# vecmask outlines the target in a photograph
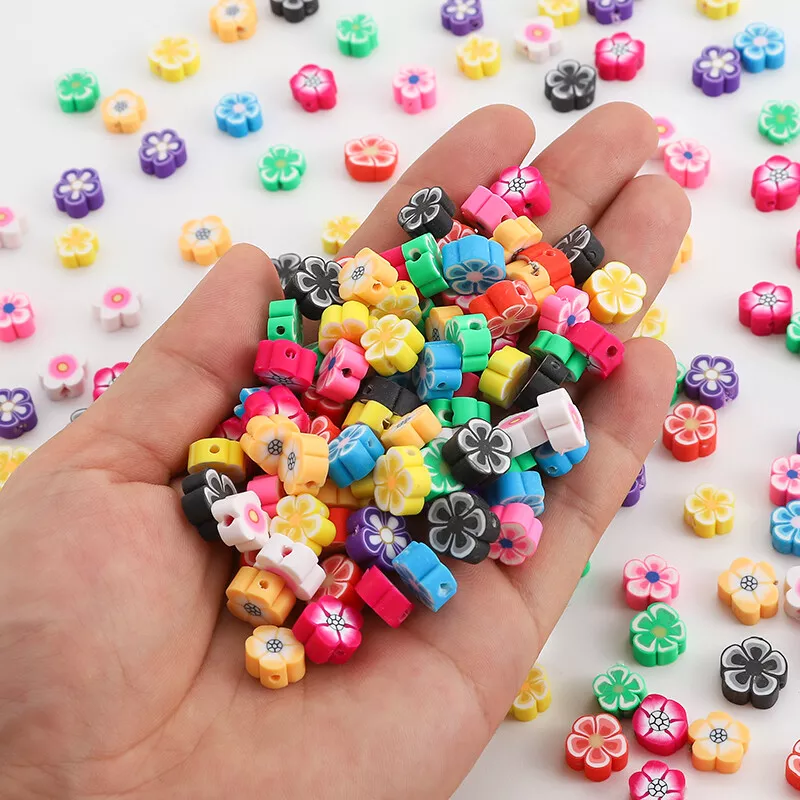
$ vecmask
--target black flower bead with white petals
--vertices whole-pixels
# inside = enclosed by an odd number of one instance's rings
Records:
[[[601,264],[606,253],[603,246],[588,226],[584,224],[575,228],[555,244],[555,248],[563,252],[570,262],[572,274],[576,286],[581,286]]]
[[[219,473],[214,469],[208,468],[188,476],[182,482],[183,497],[181,499],[182,508],[189,522],[197,528],[202,538],[208,541],[214,541],[219,540],[218,525],[211,512],[211,505],[222,498],[238,493],[234,483],[228,476]]]
[[[545,97],[549,99],[554,110],[561,112],[584,109],[594,103],[597,77],[596,69],[588,65],[582,65],[576,60],[570,60],[561,61],[555,69],[548,71],[545,77]]]
[[[302,315],[308,319],[319,320],[325,309],[332,305],[342,305],[342,300],[339,294],[339,282],[338,278],[341,267],[337,262],[316,256],[309,256],[303,260],[284,288],[285,296],[296,300]]]
[[[414,238],[428,232],[436,239],[442,238],[452,230],[455,207],[453,202],[440,186],[419,189],[413,194],[408,203],[398,212],[398,223],[410,237]]]
[[[428,543],[435,552],[472,564],[476,564],[482,561],[488,556],[491,544],[499,538],[500,530],[499,519],[482,498],[465,491],[455,491],[448,495],[437,498],[429,506],[427,516],[429,525],[428,534]]]
[[[788,664],[782,653],[773,649],[767,641],[759,637],[749,637],[739,645],[731,645],[723,651],[720,661],[723,694],[728,701],[742,706],[749,702],[756,708],[765,709],[774,706],[778,699],[780,690],[786,686],[788,673]]]
[[[319,0],[270,0],[270,5],[272,13],[278,16],[283,16],[288,22],[295,23],[301,22],[307,17],[319,10]]]
[[[450,466],[452,475],[456,480],[469,487],[479,486],[490,479],[501,475],[508,471],[511,465],[511,440],[503,430],[494,427],[488,422],[479,418],[474,418],[455,430],[453,435],[444,445],[441,452],[444,459]]]
[[[295,253],[286,253],[272,259],[274,265],[278,274],[282,289],[285,290],[288,283],[293,274],[298,270],[302,262],[301,257]]]

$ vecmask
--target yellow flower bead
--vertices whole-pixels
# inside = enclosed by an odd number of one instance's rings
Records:
[[[233,246],[229,230],[218,216],[208,216],[203,218],[188,221],[183,225],[179,245],[182,257],[185,261],[194,262],[202,266],[210,266]]]
[[[472,34],[466,40],[456,51],[458,68],[469,78],[475,80],[494,75],[500,71],[501,65],[501,50],[499,42],[495,39],[481,37],[476,34]]]
[[[326,505],[310,494],[300,494],[296,496],[287,496],[278,501],[275,515],[270,522],[270,534],[280,534],[309,547],[319,556],[323,548],[332,542],[336,534],[336,525],[328,519],[330,511]]]
[[[389,377],[397,372],[409,372],[418,362],[418,355],[425,343],[424,337],[410,321],[391,314],[378,319],[372,319],[370,328],[361,336],[361,345],[365,351],[365,358],[378,374]]]
[[[693,530],[698,537],[708,538],[729,533],[733,528],[735,499],[734,494],[728,490],[717,488],[709,484],[704,484],[696,488],[695,492],[686,498],[684,506],[684,520]]]
[[[628,266],[621,262],[610,262],[600,269],[596,270],[584,284],[582,288],[590,296],[589,311],[596,320],[604,324],[622,323],[630,319],[641,310],[647,291],[646,283],[640,275],[632,272]]]
[[[448,321],[454,317],[464,315],[463,309],[456,305],[435,307],[430,312],[425,324],[426,335],[427,341],[445,341],[445,327]]]
[[[354,402],[351,407],[342,425],[342,429],[358,423],[365,424],[380,437],[389,426],[393,415],[391,409],[376,401],[371,401],[364,402]]]
[[[383,300],[370,310],[370,317],[380,318],[392,313],[400,318],[410,320],[415,326],[421,320],[422,314],[419,304],[419,297],[413,284],[408,281],[397,281]]]
[[[343,305],[331,305],[324,310],[321,317],[318,333],[318,345],[321,353],[327,354],[339,339],[345,339],[355,344],[359,345],[362,336],[368,328],[370,323],[369,311],[366,305],[358,301],[346,301]]]
[[[485,400],[504,409],[510,408],[524,384],[531,361],[531,356],[526,354],[514,347],[506,346],[491,355],[487,367],[480,376],[479,388]]]
[[[740,5],[740,0],[697,0],[697,9],[706,16],[712,19],[717,20],[725,19],[726,17],[735,15],[739,11]]]
[[[662,339],[666,331],[667,323],[667,313],[662,309],[653,305],[647,312],[633,334],[633,338],[645,337],[646,338]]]
[[[419,514],[424,506],[425,498],[431,490],[431,478],[418,447],[392,447],[382,456],[378,457],[373,474],[375,503],[378,508],[398,516]]]
[[[330,478],[320,489],[316,496],[323,503],[329,508],[345,508],[355,510],[361,506],[362,502],[355,497],[350,487],[339,488]]]
[[[542,232],[528,217],[522,216],[515,219],[507,219],[500,223],[493,232],[492,240],[497,242],[503,247],[506,264],[510,262],[518,252],[539,243],[543,236]]]
[[[690,234],[688,232],[684,237],[679,251],[676,256],[669,274],[673,274],[677,272],[687,263],[692,259],[693,253],[693,240]]]
[[[99,241],[96,233],[81,224],[75,223],[68,226],[65,232],[56,238],[57,252],[62,264],[68,268],[74,268],[88,266],[94,263],[99,247]]]
[[[562,27],[576,24],[580,18],[580,5],[579,0],[539,0],[539,13],[548,16],[553,20],[555,27]]]
[[[397,270],[384,258],[369,248],[363,248],[355,256],[344,263],[339,273],[339,293],[343,301],[352,300],[357,300],[369,306],[375,306],[384,300],[398,280]]]
[[[722,573],[718,579],[718,597],[730,607],[734,615],[744,625],[756,625],[759,620],[772,617],[777,614],[779,603],[778,583],[773,566],[765,561],[755,563],[747,558],[738,558],[731,565],[730,569]]]
[[[3,487],[13,473],[27,458],[31,454],[31,450],[21,447],[13,448],[9,446],[0,447],[0,489]]]
[[[221,438],[209,438],[196,441],[190,445],[188,459],[187,470],[191,475],[206,468],[212,468],[226,475],[235,483],[241,483],[245,477],[245,455],[239,442]]]
[[[550,707],[552,698],[548,677],[542,668],[537,663],[530,670],[512,705],[510,712],[515,718],[521,721],[531,721]]]
[[[148,56],[151,71],[166,81],[176,82],[194,74],[198,71],[200,64],[200,59],[198,47],[192,40],[186,37],[165,37],[151,50]]]
[[[380,438],[384,448],[408,446],[420,448],[434,439],[442,430],[442,426],[433,411],[425,404],[407,414],[385,431]]]
[[[230,43],[250,38],[255,32],[257,21],[257,10],[253,0],[220,0],[210,9],[209,20],[211,29],[223,42]]]
[[[299,432],[298,426],[290,419],[284,416],[275,414],[269,417],[265,416],[254,416],[248,421],[245,432],[240,439],[240,445],[245,454],[260,467],[268,475],[277,475],[280,457],[284,445],[290,434]]]
[[[327,222],[323,230],[322,238],[323,248],[326,253],[334,255],[340,250],[358,229],[362,222],[354,216],[342,216],[333,219]]]
[[[101,105],[101,111],[104,124],[108,131],[114,133],[133,133],[139,130],[147,115],[147,110],[142,97],[127,89],[121,89],[106,98]]]
[[[364,478],[352,483],[350,489],[359,504],[367,505],[372,503],[374,497],[375,483],[373,473]]]
[[[714,711],[705,719],[694,720],[688,728],[688,738],[691,748],[693,767],[700,771],[715,771],[727,774],[735,773],[739,768],[750,743],[751,736],[748,728],[726,713]],[[712,735],[714,731],[725,731],[724,741],[719,734]]]

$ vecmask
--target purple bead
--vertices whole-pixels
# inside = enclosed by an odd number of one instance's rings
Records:
[[[594,16],[599,23],[604,24],[609,24],[630,19],[633,15],[634,7],[634,0],[588,0],[588,13]]]
[[[15,439],[35,427],[38,421],[33,401],[29,391],[20,387],[12,389],[0,389],[0,438],[9,439]]]
[[[70,217],[78,219],[87,216],[90,211],[94,211],[102,207],[104,200],[102,185],[97,171],[91,168],[83,168],[81,169],[69,169],[63,173],[53,192],[55,201],[59,210],[67,213]]]
[[[464,36],[483,27],[483,16],[481,0],[446,0],[441,7],[441,20],[443,27],[458,36]]]
[[[393,570],[392,561],[411,541],[404,519],[380,510],[373,506],[369,506],[352,513],[348,518],[347,525],[348,534],[345,544],[347,554],[364,569],[375,565],[385,572]]]
[[[739,88],[741,76],[741,70],[740,55],[736,49],[723,47],[714,45],[704,48],[699,58],[694,61],[692,77],[694,85],[700,88],[708,96],[714,97],[733,92]]]
[[[702,354],[695,357],[692,361],[685,377],[683,391],[688,398],[698,401],[715,409],[719,409],[736,398],[739,391],[739,378],[734,368],[734,364],[729,358]]]
[[[184,140],[172,129],[150,132],[144,135],[139,152],[140,166],[145,173],[161,178],[167,178],[186,162],[187,154]]]
[[[637,504],[640,499],[642,490],[646,487],[646,471],[644,463],[630,490],[626,497],[623,501],[622,506],[627,507],[631,507]]]

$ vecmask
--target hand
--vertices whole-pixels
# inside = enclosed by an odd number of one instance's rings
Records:
[[[252,382],[252,365],[270,300],[280,296],[279,282],[268,258],[257,248],[239,244],[224,257],[166,324],[145,344],[125,373],[86,413],[32,455],[0,493],[0,783],[3,797],[241,797],[267,793],[273,797],[446,797],[456,788],[490,739],[567,602],[588,557],[622,501],[659,430],[676,377],[672,355],[660,342],[647,339],[629,341],[624,363],[609,380],[587,391],[580,402],[591,446],[587,459],[567,476],[548,484],[543,540],[537,554],[521,568],[454,565],[459,593],[439,615],[419,608],[398,631],[371,617],[365,625],[363,646],[344,667],[310,667],[304,680],[282,691],[267,691],[244,671],[244,643],[251,629],[220,608],[233,569],[230,549],[205,543],[185,520],[170,478],[184,471],[188,446],[228,415],[239,388]],[[538,223],[551,242],[582,222],[591,225],[611,258],[625,261],[648,281],[648,304],[660,289],[689,224],[689,204],[678,185],[661,176],[634,176],[656,147],[657,133],[648,115],[631,105],[611,104],[591,112],[534,160],[551,187],[553,210]],[[534,139],[533,125],[523,112],[496,105],[477,111],[440,139],[401,177],[346,247],[350,254],[363,245],[383,250],[404,239],[394,216],[416,188],[442,184],[458,206],[478,183],[487,185],[503,167],[523,161]],[[631,335],[639,318],[614,328],[623,339]]]

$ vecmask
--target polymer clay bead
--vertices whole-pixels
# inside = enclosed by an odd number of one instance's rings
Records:
[[[756,563],[746,558],[738,558],[732,562],[730,569],[721,573],[718,579],[718,597],[732,609],[734,616],[744,625],[756,625],[760,619],[772,617],[778,613],[779,595],[774,568],[767,562],[763,561]]]
[[[583,461],[589,449],[589,441],[585,445],[562,453],[556,452],[549,443],[541,445],[533,451],[533,455],[539,468],[549,477],[560,477],[570,472],[575,465]]]
[[[69,169],[64,172],[52,191],[57,208],[75,219],[83,218],[91,212],[100,209],[104,202],[104,194],[98,171],[92,168]]]
[[[348,300],[341,305],[332,305],[324,310],[320,319],[319,334],[319,350],[326,355],[341,338],[359,346],[361,338],[366,331],[370,323],[368,307],[361,302]]]
[[[483,372],[480,379],[479,389],[486,400],[501,408],[508,409],[513,403],[519,393],[522,384],[525,380],[531,361],[530,356],[513,347],[505,347],[490,356],[487,367]]]
[[[245,454],[269,475],[277,475],[279,462],[286,442],[291,433],[298,433],[298,426],[291,420],[279,414],[268,416],[253,416],[246,424],[246,433],[241,437],[240,444]]]
[[[241,419],[245,427],[253,417],[258,416],[270,417],[277,414],[289,419],[295,424],[301,433],[308,433],[310,424],[308,416],[291,390],[284,386],[275,386],[270,388],[256,387],[255,390],[243,389],[240,395],[240,399],[244,396]]]
[[[553,55],[561,51],[562,43],[560,31],[556,29],[552,18],[545,16],[539,16],[525,22],[518,30],[515,40],[517,52],[527,56],[529,60],[538,63],[544,63]]]
[[[299,643],[290,629],[271,625],[260,625],[254,629],[253,633],[245,642],[245,664],[248,674],[259,680],[262,686],[271,689],[280,689],[305,677],[305,654],[303,646]]]
[[[380,510],[389,512],[397,516],[411,516],[420,513],[424,505],[424,501],[431,488],[431,480],[424,463],[420,450],[415,447],[405,446],[403,447],[391,447],[378,459],[371,479],[374,484],[374,493],[375,503]]]
[[[434,236],[429,233],[425,233],[401,245],[401,255],[410,280],[422,296],[427,298],[447,289],[448,285],[442,274],[442,256]]]
[[[416,394],[400,386],[396,383],[386,378],[379,376],[374,376],[362,382],[361,387],[356,397],[356,401],[363,402],[375,401],[386,407],[394,414],[403,416],[419,406],[421,402]]]
[[[687,397],[696,400],[717,410],[737,398],[739,391],[739,379],[734,367],[734,363],[729,359],[721,356],[699,355],[693,359],[686,373],[684,380],[683,390]]]
[[[360,58],[368,56],[378,45],[378,28],[372,16],[368,14],[357,14],[339,18],[336,23],[337,44],[340,51],[343,55]]]
[[[506,264],[516,259],[519,252],[540,242],[542,238],[542,231],[526,216],[520,216],[515,219],[507,219],[499,224],[493,231],[492,240],[498,242],[503,247]]]
[[[756,336],[764,336],[776,333],[784,333],[789,325],[792,312],[792,292],[788,286],[774,284],[766,281],[762,281],[755,284],[751,290],[744,293],[739,297],[739,322],[749,328]]]
[[[754,22],[746,26],[744,31],[735,35],[733,43],[741,58],[742,65],[747,72],[757,73],[767,69],[779,69],[785,64],[785,41],[783,31],[761,22]]]
[[[669,119],[665,117],[653,117],[659,137],[658,144],[652,159],[659,160],[663,158],[663,151],[665,147],[672,139],[676,131],[675,127]]]
[[[516,265],[521,261],[528,263],[530,272],[536,275],[537,271],[545,272],[553,289],[543,295],[536,291],[538,287],[531,285],[531,289],[540,304],[544,297],[566,285],[573,286],[574,282],[570,262],[562,251],[555,248],[545,241],[541,241],[533,246],[526,248],[519,253]],[[513,264],[508,267],[510,271]]]
[[[785,506],[774,509],[771,515],[770,526],[772,546],[776,551],[786,554],[800,555],[800,500],[789,501]]]
[[[735,497],[731,491],[718,488],[710,484],[704,484],[697,487],[692,495],[687,496],[684,506],[684,522],[692,528],[696,535],[702,538],[711,538],[716,535],[723,535],[732,531],[734,524],[734,513]]]
[[[34,312],[29,298],[26,294],[15,292],[0,293],[0,342],[10,342],[32,336],[35,331],[35,319]]]
[[[628,493],[622,503],[622,507],[631,507],[637,504],[641,498],[641,494],[646,485],[646,469],[644,464],[643,464]]]
[[[712,19],[719,20],[726,18],[728,16],[732,16],[739,11],[740,0],[696,0],[697,4],[697,9],[706,16]]]
[[[328,477],[329,455],[328,443],[322,438],[312,434],[292,433],[286,438],[278,467],[278,473],[287,494],[294,495],[305,493],[316,495]]]
[[[448,426],[438,436],[422,448],[423,460],[431,479],[431,489],[425,500],[429,502],[442,496],[464,488],[463,484],[453,476],[449,466],[442,456],[441,451],[445,443],[452,435],[452,430]]]
[[[602,711],[620,718],[628,718],[632,716],[647,694],[644,678],[623,664],[615,664],[605,672],[598,675],[592,683],[592,691]]]
[[[688,733],[688,722],[686,710],[680,703],[658,694],[649,694],[642,701],[634,713],[632,721],[632,728],[638,744],[648,751],[663,757],[675,754],[686,745]]]
[[[246,488],[248,492],[252,492],[257,495],[263,511],[271,518],[275,516],[277,503],[285,494],[283,488],[277,475],[261,475],[248,481]]]
[[[480,563],[489,555],[490,545],[499,538],[500,524],[498,518],[483,499],[466,491],[456,491],[432,501],[427,512],[428,527],[427,540],[430,547],[435,552],[472,564]]]
[[[451,288],[460,295],[484,294],[491,286],[505,279],[505,260],[502,247],[498,242],[476,235],[463,238],[444,246],[441,251],[443,276]]]
[[[691,402],[684,402],[676,405],[666,418],[663,427],[662,442],[678,461],[692,461],[712,454],[716,450],[717,434],[717,420],[715,410],[705,405],[697,405]]]
[[[337,262],[316,256],[310,256],[303,259],[287,281],[284,287],[285,297],[294,299],[297,303],[301,314],[308,319],[319,320],[327,307],[343,303],[339,294],[339,275],[341,267]]]
[[[758,120],[758,129],[760,134],[775,144],[784,145],[794,140],[800,133],[800,105],[794,102],[786,102],[770,100],[762,107]]]
[[[699,188],[704,184],[710,172],[711,155],[709,149],[692,139],[683,139],[674,141],[665,146],[663,154],[664,165],[667,175],[685,188]]]
[[[418,189],[410,199],[407,205],[403,206],[398,214],[398,223],[410,237],[418,237],[425,233],[429,233],[437,239],[448,234],[453,226],[453,217],[455,213],[455,206],[453,202],[442,188],[438,186]]]
[[[0,447],[0,490],[7,483],[11,476],[16,470],[30,455],[32,451],[29,448],[4,446],[6,447]]]
[[[381,318],[370,320],[370,328],[361,336],[361,345],[364,349],[364,356],[371,367],[380,375],[389,376],[397,372],[408,372],[416,365],[419,353],[425,344],[424,337],[408,319],[400,319],[391,313]]]
[[[788,456],[775,459],[771,466],[769,493],[770,501],[776,505],[786,505],[790,502],[800,500],[800,455],[793,454]]]
[[[587,367],[587,357],[577,351],[569,339],[546,330],[540,330],[529,349],[540,364],[544,362],[547,355],[552,355],[562,363],[568,372],[567,379],[574,382],[578,381]]]
[[[365,353],[361,346],[355,344],[345,339],[339,339],[327,353],[322,363],[316,385],[316,390],[319,395],[339,403],[352,399],[358,392],[360,383],[367,373],[369,366]]]
[[[139,130],[147,115],[146,107],[142,97],[127,89],[121,89],[104,99],[101,105],[103,123],[108,131],[114,133],[134,133]]]
[[[413,605],[392,583],[379,568],[375,566],[368,568],[355,588],[360,598],[385,622],[393,628],[399,627],[413,610]]]
[[[267,338],[274,341],[283,340],[291,341],[299,344],[302,337],[302,322],[296,300],[292,299],[270,301],[268,308],[267,331]]]
[[[435,71],[430,67],[419,65],[409,65],[400,68],[395,74],[392,83],[393,94],[395,102],[408,114],[415,114],[435,106],[437,97],[437,83]]]
[[[72,223],[61,235],[56,238],[56,250],[63,266],[70,269],[92,265],[96,259],[99,248],[99,240],[97,234],[80,223]]]
[[[293,341],[282,340],[263,340],[259,342],[253,370],[254,374],[267,386],[284,386],[298,392],[305,391],[312,383],[316,366],[316,355]]]
[[[467,39],[456,51],[457,64],[461,72],[469,78],[475,80],[494,75],[500,71],[501,65],[501,50],[499,42],[495,39],[472,34]]]
[[[195,441],[190,445],[188,453],[187,471],[190,475],[211,467],[221,474],[227,475],[234,483],[240,483],[244,481],[245,475],[245,464],[244,453],[239,442],[221,438],[208,438]]]
[[[129,328],[138,326],[141,320],[141,296],[125,287],[113,287],[105,292],[98,302],[93,303],[93,311],[95,318],[99,320],[101,327],[108,332],[114,332],[124,327]]]
[[[788,665],[785,657],[780,651],[774,650],[769,642],[762,638],[753,636],[747,638],[739,644],[729,645],[722,653],[720,659],[720,671],[723,696],[730,702],[739,705],[751,704],[755,708],[765,709],[773,707],[777,702],[780,691],[786,686],[788,675]]]
[[[362,424],[371,429],[380,438],[387,428],[393,424],[392,420],[398,419],[389,408],[376,401],[368,401],[365,403],[356,401],[352,404],[342,425],[343,430],[353,425]]]
[[[312,599],[317,600],[323,596],[329,595],[339,600],[345,605],[351,606],[359,610],[363,607],[364,600],[357,593],[356,588],[363,574],[361,568],[350,558],[342,553],[336,553],[325,558],[320,565],[325,573],[325,579]],[[330,509],[332,516],[334,509]],[[347,512],[346,508],[341,510]]]
[[[794,566],[787,571],[783,588],[784,598],[784,610],[787,616],[796,621],[800,621],[800,567]]]
[[[800,312],[795,312],[790,319],[790,323],[787,327],[786,332],[786,347],[789,352],[797,354],[800,353]]]
[[[378,182],[388,180],[394,173],[398,162],[399,152],[396,144],[382,136],[373,134],[354,139],[346,142],[344,148],[344,160],[347,171],[354,180],[361,182]]]
[[[525,681],[516,696],[509,713],[516,719],[520,721],[530,721],[536,718],[540,713],[544,713],[551,705],[552,697],[548,678],[543,668],[536,664],[529,670]]]
[[[794,162],[782,155],[776,155],[769,158],[766,162],[755,169],[751,186],[751,194],[759,211],[766,212],[777,210],[787,210],[795,205],[800,195],[800,163]]]
[[[442,432],[442,425],[427,405],[422,405],[391,425],[381,436],[381,441],[385,448],[409,446],[421,448],[431,441]]]
[[[92,397],[93,401],[98,399],[122,374],[129,365],[128,362],[118,362],[111,367],[103,367],[97,370],[93,377],[93,386]]]
[[[682,392],[685,379],[686,369],[685,365],[678,361],[676,364],[676,379],[671,405],[674,405],[677,401],[679,394]]]
[[[209,21],[212,32],[216,34],[221,41],[230,43],[251,38],[255,33],[257,22],[257,10],[253,0],[219,0],[211,9],[209,13]]]
[[[173,129],[166,129],[159,131],[154,131],[144,135],[139,151],[139,160],[142,171],[148,174],[164,179],[175,173],[177,169],[186,164],[187,154],[185,142]]]
[[[554,110],[561,112],[585,109],[593,103],[595,98],[597,75],[595,68],[572,59],[559,62],[555,69],[548,71],[545,76],[545,95]]]
[[[457,36],[464,36],[471,32],[482,28],[484,23],[481,0],[445,0],[440,9],[440,17],[442,26]]]
[[[236,549],[240,552],[247,552],[261,549],[269,538],[270,519],[261,508],[259,496],[252,492],[247,491],[242,493],[226,495],[215,501],[210,508],[211,513],[216,521],[219,539],[225,544]]]
[[[307,605],[293,626],[292,631],[296,638],[304,645],[307,658],[317,664],[344,664],[351,658],[362,642],[361,628],[363,624],[363,618],[360,612],[351,606],[347,606],[333,596],[325,595]]]
[[[610,262],[603,267],[595,271],[583,285],[583,289],[590,298],[589,311],[596,320],[605,324],[614,323],[618,324],[629,320],[642,309],[643,300],[647,293],[647,287],[643,278],[637,273],[633,273],[628,266],[620,262]]]
[[[529,287],[522,281],[503,280],[490,286],[485,292],[470,302],[469,310],[471,314],[482,314],[486,318],[490,333],[493,338],[517,335],[531,324],[538,311],[538,305]]]
[[[449,600],[454,596],[457,590],[457,582],[448,568],[439,560],[434,552],[425,543],[413,541],[392,561],[396,572],[416,599],[435,613]]]
[[[451,399],[455,390],[459,389],[463,380],[461,351],[456,343],[445,341],[433,341],[425,344],[420,354],[418,362],[413,371],[412,378],[419,398],[423,403],[436,399]]]
[[[303,152],[288,145],[281,144],[270,147],[258,162],[258,172],[262,185],[267,191],[292,190],[299,186],[307,167],[307,163]]]
[[[384,454],[385,450],[379,439],[371,429],[363,424],[357,424],[346,428],[334,439],[329,443],[329,476],[339,487],[345,487],[371,473],[375,466],[378,457]]]
[[[633,16],[634,6],[633,0],[588,0],[587,11],[590,16],[594,16],[598,23],[605,25],[627,20]]]
[[[31,393],[26,388],[19,387],[11,389],[0,389],[0,438],[9,440],[18,438],[26,432],[36,427],[38,420]]]
[[[509,503],[502,505],[494,505],[490,508],[500,522],[500,532],[498,537],[490,546],[489,557],[507,566],[516,566],[522,564],[537,551],[542,532],[542,523],[536,518],[534,510],[528,505],[523,503]]]
[[[715,771],[725,774],[735,773],[739,769],[750,742],[750,733],[748,728],[724,712],[714,711],[707,718],[696,720],[689,725],[688,740],[691,746],[692,766],[699,771]]]
[[[649,555],[641,559],[630,559],[623,568],[623,586],[627,605],[634,610],[643,611],[652,603],[661,602],[671,605],[678,595],[680,584],[680,576],[677,570],[659,556]]]
[[[199,50],[195,42],[186,37],[164,37],[149,51],[148,58],[151,72],[166,81],[177,82],[195,74],[199,70],[200,64]]]
[[[318,554],[305,543],[293,540],[282,534],[272,533],[269,539],[264,543],[255,559],[255,568],[279,575],[284,580],[297,598],[308,602],[321,586],[326,574],[318,564]]]
[[[605,379],[621,364],[624,356],[624,344],[613,334],[607,331],[593,319],[570,326],[565,334],[577,351],[587,357],[587,369]]]
[[[374,305],[382,301],[397,282],[398,276],[397,270],[370,248],[362,248],[353,258],[346,261],[339,273],[339,293],[343,301],[356,300],[368,305]]]
[[[442,447],[442,456],[450,466],[453,476],[466,486],[473,487],[485,483],[491,478],[507,472],[510,467],[511,453],[511,439],[502,429],[493,427],[490,422],[479,419],[473,419],[456,429],[453,436]]]
[[[595,47],[595,64],[599,77],[603,80],[631,81],[644,66],[645,56],[645,44],[640,40],[632,38],[629,34],[620,32],[598,41]],[[619,4],[619,0],[597,0],[597,4],[604,3]],[[623,0],[633,11],[633,0]]]
[[[667,603],[657,602],[650,605],[631,620],[629,634],[634,658],[644,666],[659,666],[674,663],[686,648],[686,628],[678,612]]]
[[[710,97],[717,97],[725,93],[735,92],[739,87],[741,79],[741,58],[739,53],[736,49],[713,45],[703,49],[699,58],[694,60],[692,72],[692,80],[695,86],[702,89],[703,93]]]
[[[40,374],[40,380],[43,388],[51,400],[61,400],[82,395],[86,386],[86,363],[75,355],[65,353],[50,357]]]
[[[579,0],[539,0],[538,7],[538,12],[551,18],[557,28],[573,25],[579,21],[580,15],[580,7]]]
[[[299,23],[318,11],[319,7],[319,0],[270,0],[270,9],[275,16],[283,17],[287,22],[294,23]]]
[[[536,408],[540,397],[558,389],[567,381],[571,379],[571,374],[568,368],[555,356],[548,353],[537,363],[535,370],[528,380],[519,391],[514,401],[517,406],[526,410]]]
[[[87,112],[94,108],[100,96],[100,88],[95,74],[87,70],[77,69],[66,73],[60,76],[56,82],[56,94],[61,110],[66,113]]]
[[[236,138],[242,138],[252,132],[260,130],[263,126],[263,118],[261,106],[255,94],[248,92],[224,94],[215,108],[215,117],[218,129]]]
[[[289,82],[293,97],[298,104],[306,111],[312,113],[321,109],[328,110],[335,107],[337,98],[337,88],[334,76],[331,70],[320,67],[315,64],[305,64],[292,77]]]
[[[571,231],[553,246],[565,254],[570,264],[572,275],[576,285],[582,285],[601,264],[605,256],[605,251],[603,246],[587,225],[580,225]]]
[[[472,192],[461,206],[461,213],[464,219],[471,224],[480,228],[487,233],[492,233],[503,222],[518,217],[507,202],[501,197],[480,184]],[[455,239],[451,244],[459,240]]]
[[[297,493],[281,498],[276,505],[275,514],[270,522],[270,536],[283,536],[294,542],[302,543],[318,557],[324,548],[333,541],[336,532],[334,523],[330,521],[328,507],[312,494]],[[319,588],[318,584],[310,590],[309,597]],[[299,561],[307,561],[307,556],[297,555]],[[271,553],[270,558],[280,554],[279,550]],[[323,577],[321,573],[317,573],[320,583]]]
[[[462,356],[462,372],[481,372],[487,367],[491,348],[491,337],[485,317],[481,314],[468,314],[470,315],[455,316],[445,324],[445,336],[448,341],[456,343],[460,348]]]
[[[352,216],[344,216],[333,218],[326,223],[322,236],[323,249],[327,253],[334,255],[339,251],[358,229],[361,224],[360,220]]]
[[[628,765],[628,743],[619,721],[611,714],[602,713],[597,715],[586,715],[578,718],[573,724],[565,744],[567,766],[576,771],[583,771],[587,779],[596,782],[606,781],[614,772],[622,770]]]
[[[28,232],[27,217],[17,209],[6,206],[0,206],[0,248],[16,249],[22,246],[23,240],[23,235]]]
[[[629,789],[631,800],[651,800],[659,797],[668,797],[672,800],[684,800],[685,796],[686,780],[682,771],[670,768],[666,763],[656,760],[650,760],[645,763],[640,770],[632,774],[629,778]]]
[[[540,474],[531,470],[524,471],[510,471],[496,478],[482,487],[482,491],[487,501],[492,507],[516,504],[522,504],[527,506],[533,511],[535,516],[540,516],[544,511],[544,499],[545,495]]]
[[[393,571],[392,561],[410,544],[411,540],[404,518],[379,509],[371,504],[350,514],[347,521],[348,534],[345,545],[348,555],[362,568],[378,567],[385,572]]]
[[[256,627],[264,624],[280,625],[285,621],[296,602],[296,598],[283,579],[277,575],[248,566],[240,568],[226,590],[227,608],[235,617]]]
[[[234,415],[219,423],[212,431],[211,438],[225,438],[238,441],[245,431],[245,427],[240,417]]]

